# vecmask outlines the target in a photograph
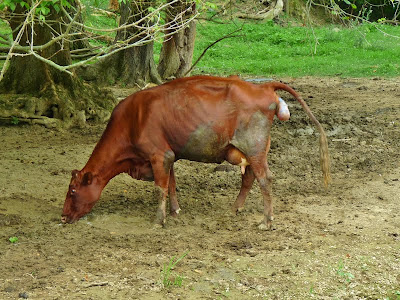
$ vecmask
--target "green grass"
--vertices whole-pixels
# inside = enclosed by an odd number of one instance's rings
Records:
[[[12,37],[11,30],[8,24],[4,21],[0,19],[0,34],[3,34],[9,36],[11,39]]]
[[[241,74],[261,76],[270,76],[274,75],[299,77],[304,76],[332,76],[355,77],[369,77],[373,76],[394,77],[400,75],[400,40],[386,35],[370,24],[352,28],[341,28],[332,26],[316,27],[312,30],[307,27],[281,27],[272,23],[244,24],[242,31],[238,33],[240,37],[225,39],[209,49],[194,71],[198,73],[227,74]],[[214,41],[238,28],[233,24],[212,24],[203,22],[197,28],[197,37],[194,57],[196,59],[207,46]],[[389,34],[400,36],[400,27],[379,25],[379,28]]]
[[[178,263],[180,261],[188,254],[188,251],[187,251],[177,259],[175,256],[171,258],[168,264],[164,264],[163,270],[161,272],[161,282],[163,287],[166,288],[173,286],[177,286],[178,287],[182,286],[182,284],[184,277],[178,274],[172,272],[174,268]]]

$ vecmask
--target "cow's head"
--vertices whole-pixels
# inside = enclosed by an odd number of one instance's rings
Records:
[[[88,213],[89,213],[96,202],[99,198],[102,190],[102,186],[99,181],[97,177],[90,172],[86,172],[75,170],[73,170],[71,180],[64,204],[64,206],[61,219],[62,223],[72,223]]]

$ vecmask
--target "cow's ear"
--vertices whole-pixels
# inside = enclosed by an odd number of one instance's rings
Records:
[[[78,175],[79,171],[75,169],[74,171],[73,169],[71,173],[72,177],[73,179],[74,177],[74,179],[78,177]]]
[[[92,183],[93,177],[92,173],[90,172],[86,172],[83,177],[82,179],[82,183],[80,184],[85,185],[90,185]]]

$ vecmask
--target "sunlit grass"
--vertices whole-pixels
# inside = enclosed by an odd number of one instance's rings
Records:
[[[400,75],[400,39],[391,37],[387,34],[400,36],[400,27],[379,25],[378,29],[371,25],[367,25],[351,28],[344,28],[336,26],[317,27],[312,29],[307,27],[283,27],[270,23],[244,24],[241,32],[237,33],[238,37],[223,40],[210,49],[197,66],[195,73],[244,74],[262,76],[270,76],[274,75],[285,76],[326,76],[365,77],[378,76],[391,77]],[[238,28],[235,24],[220,24],[202,23],[198,28],[195,52],[195,59],[212,42]]]

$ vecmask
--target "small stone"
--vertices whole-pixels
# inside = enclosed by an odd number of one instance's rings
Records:
[[[23,292],[19,293],[19,298],[28,299],[28,294],[26,292]]]

